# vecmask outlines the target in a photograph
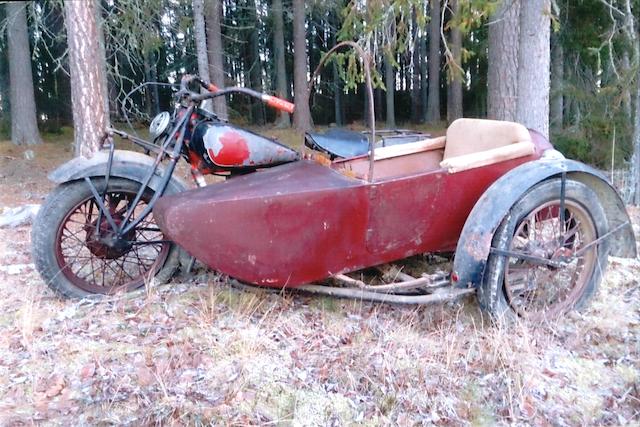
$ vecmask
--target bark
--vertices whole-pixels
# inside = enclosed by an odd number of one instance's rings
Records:
[[[338,67],[335,61],[332,61],[333,82],[334,90],[334,106],[335,124],[338,126],[344,126],[343,116],[342,95],[342,84],[341,79],[339,75]]]
[[[9,61],[11,126],[11,138],[13,143],[17,145],[28,144],[40,144],[42,141],[38,130],[32,73],[26,14],[26,3],[16,2],[6,3],[7,21],[7,38]]]
[[[198,68],[198,74],[206,83],[210,83],[210,76],[208,55],[204,13],[204,0],[193,0],[192,6],[193,10],[194,26],[194,33],[196,45],[196,52]]]
[[[220,87],[225,87],[225,82],[223,50],[221,27],[221,4],[219,0],[206,0],[205,5],[206,28],[208,51],[208,58],[210,77],[211,82]],[[228,114],[227,105],[225,97],[221,96],[214,98],[214,111],[221,119],[228,119]]]
[[[488,72],[488,118],[499,120],[515,121],[517,116],[518,62],[518,52],[520,24],[519,20],[520,0],[503,0],[492,17],[489,25]]]
[[[386,101],[386,128],[396,128],[395,115],[395,72],[392,61],[390,57],[391,53],[387,53],[385,57],[385,73]]]
[[[343,96],[343,91],[342,80],[340,76],[336,60],[331,61],[332,69],[334,104],[334,119],[336,126],[343,126],[345,121],[344,119]],[[337,42],[336,37],[337,29],[339,25],[339,20],[335,11],[332,15],[332,19],[333,27],[331,31],[331,47],[335,46]]]
[[[304,0],[293,0],[293,28],[294,50],[294,94],[295,102],[294,125],[300,131],[307,131],[311,129],[311,116],[309,106],[309,95],[307,77],[307,68],[308,60],[306,47],[305,24],[305,5]]]
[[[159,104],[157,86],[147,86],[144,93],[145,97],[146,111],[148,116],[153,117],[158,114]],[[150,56],[150,53],[146,53],[143,58],[143,65],[145,76],[145,81],[156,81],[153,75]]]
[[[0,94],[0,136],[4,130],[8,128],[10,117],[10,109],[9,100],[10,96],[9,67],[5,44],[7,42],[2,39],[2,35],[0,33],[0,43],[4,41],[4,43],[0,45]],[[4,21],[6,17],[4,8],[0,7],[0,21]]]
[[[633,154],[632,165],[633,195],[633,204],[637,206],[640,205],[640,77],[636,77],[636,84],[637,88],[636,90],[634,127],[633,134]],[[636,47],[639,54],[640,52],[640,47]]]
[[[99,0],[95,0],[95,13],[97,29],[99,36],[98,43],[99,41],[99,49],[98,56],[99,66],[103,71],[102,76],[102,85],[100,85],[102,92],[101,97],[104,103],[105,113],[107,117],[107,122],[109,122],[110,102],[108,92],[108,78],[106,56],[106,44],[104,31],[102,30],[103,26],[102,8]]]
[[[450,76],[449,83],[449,100],[447,112],[447,118],[449,123],[459,118],[463,117],[463,92],[462,83],[463,75],[459,72],[455,72]],[[460,30],[457,26],[452,26],[450,34],[450,47],[454,62],[460,67],[462,67],[462,34]],[[458,0],[451,0],[452,16],[458,16],[460,8]]]
[[[412,45],[412,65],[411,110],[411,119],[413,123],[418,123],[420,120],[420,113],[421,107],[420,102],[421,98],[420,87],[420,57],[419,40],[417,24],[417,15],[416,6],[415,4],[412,13],[413,44]]]
[[[429,86],[428,90],[427,121],[432,122],[436,122],[441,120],[440,109],[440,34],[441,8],[440,0],[431,0],[430,5],[429,40],[429,71],[428,78]]]
[[[553,42],[553,53],[551,57],[551,90],[550,117],[551,127],[555,130],[560,130],[563,128],[564,114],[564,98],[563,93],[564,71],[564,50],[561,41],[557,35],[552,36]]]
[[[632,104],[630,87],[624,86],[622,96],[623,110],[628,120],[632,120],[632,111],[631,106]],[[626,49],[622,54],[621,67],[624,76],[628,76],[631,75],[631,67],[630,62],[629,53]]]
[[[288,97],[284,39],[284,26],[282,0],[274,0],[272,5],[271,12],[273,17],[274,29],[274,53],[276,80],[276,96],[286,99]],[[276,123],[276,127],[281,128],[286,128],[290,126],[290,117],[288,113],[280,110]]]
[[[536,130],[548,138],[549,132],[549,103],[550,81],[550,0],[531,0],[521,2],[518,70],[517,121],[529,128]]]
[[[104,70],[101,66],[104,62],[100,59],[99,34],[95,19],[96,15],[95,11],[96,3],[92,1],[68,1],[64,3],[69,51],[69,64],[71,76],[71,83],[74,126],[75,154],[87,157],[91,157],[100,147],[108,125],[108,113],[105,109],[105,103],[103,98],[107,92],[103,87],[105,80],[103,76]]]
[[[428,66],[429,64],[427,50],[427,38],[424,34],[419,40],[420,48],[420,76],[421,74],[420,87],[422,114],[420,120],[422,122],[427,121],[428,90]]]
[[[259,55],[259,46],[260,40],[259,35],[256,2],[255,0],[250,0],[248,3],[249,25],[253,27],[250,31],[248,50],[247,54],[249,70],[249,79],[251,88],[259,92],[263,92],[262,73],[262,62]],[[251,98],[251,116],[254,124],[262,125],[265,123],[264,112],[264,105],[261,101]]]

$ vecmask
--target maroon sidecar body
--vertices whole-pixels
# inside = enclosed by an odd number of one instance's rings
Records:
[[[212,268],[248,283],[272,287],[292,287],[317,281],[335,275],[385,263],[426,252],[454,251],[464,225],[476,202],[495,181],[509,171],[524,163],[535,161],[551,146],[540,134],[530,132],[531,151],[511,159],[494,158],[487,164],[457,171],[440,164],[446,149],[446,140],[441,138],[376,151],[375,180],[362,180],[368,156],[336,161],[329,167],[310,160],[303,160],[229,180],[223,183],[163,197],[154,209],[154,215],[165,235]],[[473,155],[478,150],[485,151],[469,134],[463,155]]]

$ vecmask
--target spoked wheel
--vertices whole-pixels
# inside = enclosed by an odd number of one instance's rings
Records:
[[[177,268],[177,259],[170,242],[165,240],[151,213],[133,229],[120,237],[116,236],[106,217],[102,214],[87,184],[81,180],[63,185],[54,191],[40,211],[33,228],[34,259],[36,266],[51,287],[66,296],[81,297],[93,294],[109,294],[138,288],[155,276],[161,281],[168,279]],[[122,223],[128,210],[132,209],[131,219],[138,217],[154,195],[151,190],[146,191],[135,207],[131,207],[139,187],[138,183],[112,177],[105,195],[105,205],[117,226]],[[98,191],[104,191],[104,179],[93,179]]]
[[[560,199],[561,181],[557,179],[542,183],[531,190],[513,207],[511,213],[503,222],[495,233],[492,246],[506,251],[509,255],[495,254],[490,256],[479,296],[481,305],[495,315],[516,316],[536,321],[558,317],[574,308],[580,308],[596,291],[606,267],[608,248],[606,242],[596,242],[597,238],[607,232],[606,217],[595,193],[583,183],[566,180],[564,201]]]

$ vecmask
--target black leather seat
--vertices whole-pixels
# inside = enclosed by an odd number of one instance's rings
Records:
[[[307,132],[305,136],[305,145],[311,149],[323,152],[327,154],[333,159],[337,157],[348,158],[367,154],[369,150],[369,141],[365,133],[338,128],[332,128],[322,133]],[[395,133],[392,135],[387,135],[383,136],[382,140],[376,143],[376,147],[394,145],[412,142],[422,139],[427,135],[421,134],[413,134]]]

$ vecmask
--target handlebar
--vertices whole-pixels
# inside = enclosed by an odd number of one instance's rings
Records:
[[[208,84],[203,81],[200,77],[186,74],[182,77],[180,87],[179,96],[188,96],[192,101],[197,102],[232,93],[242,93],[251,96],[260,100],[270,107],[289,113],[293,113],[296,105],[284,99],[242,87],[231,87],[219,88],[212,83]],[[209,92],[200,94],[189,91],[188,86],[194,81],[200,83],[198,84]]]

